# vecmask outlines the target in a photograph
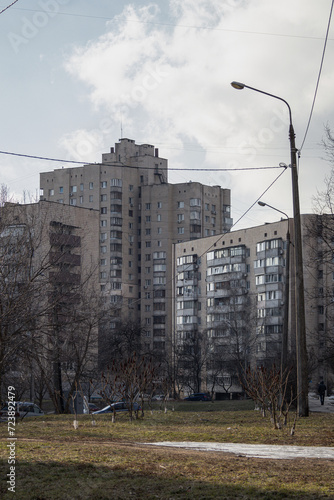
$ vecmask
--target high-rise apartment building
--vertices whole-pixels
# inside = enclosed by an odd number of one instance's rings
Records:
[[[107,153],[102,155],[102,163],[59,169],[40,174],[41,197],[50,201],[100,210],[99,242],[100,246],[99,271],[101,293],[119,310],[119,317],[128,318],[141,323],[145,329],[145,337],[143,341],[147,348],[165,351],[167,338],[171,335],[173,303],[172,286],[174,277],[173,264],[173,243],[184,242],[229,231],[232,225],[230,191],[219,186],[206,186],[196,182],[169,184],[167,160],[159,157],[158,149],[149,144],[137,145],[133,140],[122,139]]]
[[[175,244],[175,279],[172,293],[176,298],[172,326],[175,356],[179,356],[178,365],[180,379],[188,381],[196,376],[194,364],[189,367],[189,353],[195,350],[197,339],[201,338],[200,353],[202,365],[201,390],[213,389],[219,395],[228,392],[240,391],[238,367],[280,365],[282,349],[284,349],[289,366],[296,366],[296,329],[294,245],[292,240],[289,245],[289,233],[293,236],[293,219],[278,222],[202,239]],[[333,321],[333,268],[334,234],[332,224],[325,224],[324,216],[302,215],[306,327],[310,374],[315,388],[322,377],[329,386],[334,380],[329,361],[333,355],[333,338],[331,334]],[[327,235],[320,231],[327,226]]]

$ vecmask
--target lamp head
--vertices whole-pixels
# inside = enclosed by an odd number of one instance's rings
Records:
[[[263,201],[258,201],[258,205],[262,206],[262,207],[266,206],[266,203],[262,202]]]
[[[240,90],[244,89],[245,85],[245,84],[239,82],[233,81],[232,83],[231,81],[231,86],[236,89],[239,90]]]

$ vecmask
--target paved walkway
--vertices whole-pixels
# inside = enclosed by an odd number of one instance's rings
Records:
[[[310,396],[309,399],[309,408],[311,412],[317,412],[334,413],[334,401],[330,400],[326,397],[324,401],[324,405],[321,405],[319,398]]]
[[[296,446],[260,445],[236,443],[223,443],[201,442],[165,442],[147,443],[144,444],[151,446],[158,446],[178,448],[189,449],[200,451],[210,451],[232,453],[241,456],[261,458],[278,459],[311,458],[328,459],[334,459],[334,447],[316,447]],[[320,400],[316,397],[309,396],[309,408],[310,412],[334,413],[334,402],[325,398],[324,406],[320,404]]]
[[[222,443],[200,442],[157,442],[153,443],[143,443],[151,446],[168,447],[190,449],[198,451],[209,451],[231,453],[241,456],[261,458],[280,459],[309,458],[332,459],[334,460],[334,448],[324,447],[289,446],[269,445],[260,445],[236,443]]]

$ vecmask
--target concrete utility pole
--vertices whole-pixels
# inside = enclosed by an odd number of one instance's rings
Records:
[[[231,84],[233,88],[240,90],[247,88],[274,98],[283,102],[287,105],[289,112],[289,119],[290,123],[289,128],[290,153],[291,157],[292,188],[294,219],[294,244],[295,266],[295,289],[296,311],[296,348],[297,380],[298,414],[305,417],[309,416],[308,391],[308,377],[307,358],[306,335],[305,312],[304,286],[303,271],[302,240],[299,195],[296,148],[295,143],[295,135],[293,126],[291,109],[287,101],[280,97],[246,85],[242,83],[233,81]]]

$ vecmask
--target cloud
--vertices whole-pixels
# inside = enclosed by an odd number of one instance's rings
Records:
[[[168,13],[173,23],[164,23],[157,4],[152,3],[143,7],[127,6],[120,15],[106,25],[106,32],[96,40],[92,40],[85,46],[79,46],[70,54],[66,63],[67,72],[87,86],[87,96],[97,113],[106,113],[116,123],[122,122],[127,136],[160,145],[171,161],[180,161],[180,146],[187,150],[188,144],[205,150],[206,154],[200,156],[200,163],[209,167],[278,165],[279,161],[289,163],[289,150],[286,130],[288,115],[283,103],[271,98],[248,91],[237,92],[230,87],[231,80],[241,80],[247,84],[282,97],[292,105],[295,128],[304,131],[312,101],[328,18],[329,6],[324,4],[306,4],[302,1],[244,0],[200,0],[195,3],[190,0],[170,0]],[[250,183],[262,190],[276,174],[265,172],[261,176],[254,174],[213,176],[238,190],[241,197],[249,193]],[[315,120],[321,112],[333,113],[333,102],[328,103],[328,93],[332,78],[332,71],[329,67],[323,78],[323,88],[326,92],[319,92],[319,107],[315,108]],[[75,143],[84,132],[80,131],[62,141],[68,152],[76,148]]]

